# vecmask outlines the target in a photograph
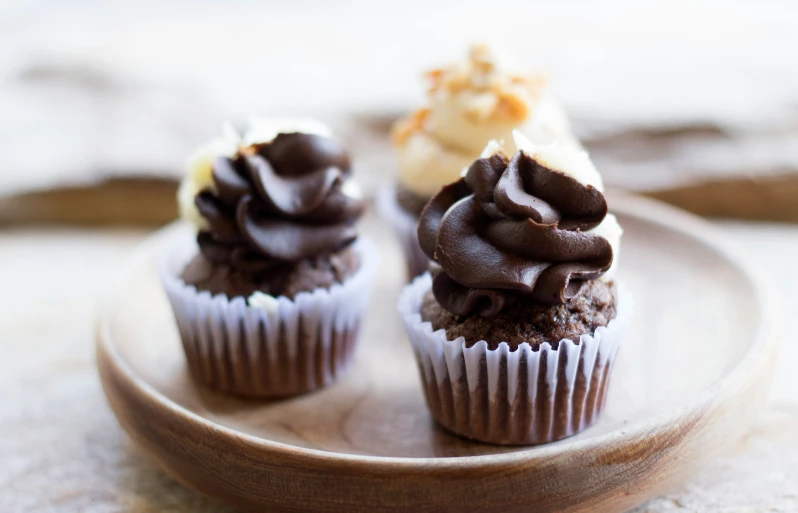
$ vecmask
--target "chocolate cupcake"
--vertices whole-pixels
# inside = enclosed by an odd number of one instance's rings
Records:
[[[191,374],[198,381],[217,391],[255,397],[286,397],[311,391],[336,381],[350,366],[377,262],[377,252],[369,242],[359,238],[354,224],[365,208],[350,174],[350,157],[342,145],[325,128],[312,121],[294,121],[290,124],[259,122],[241,140],[232,130],[197,153],[178,192],[181,215],[196,227],[196,236],[173,241],[160,261],[160,274],[173,308]]]
[[[484,44],[472,47],[467,63],[429,71],[426,75],[430,82],[429,106],[418,110],[396,123],[393,132],[393,141],[399,156],[399,175],[396,183],[381,190],[377,204],[382,216],[390,222],[399,238],[406,257],[408,274],[411,278],[427,270],[428,259],[417,245],[416,228],[421,210],[441,187],[456,180],[480,153],[489,140],[501,140],[509,152],[515,151],[512,130],[519,130],[536,142],[550,142],[556,139],[573,139],[564,113],[548,92],[545,76],[539,75],[531,76],[510,72],[500,66],[495,55]]]
[[[567,144],[535,146],[520,134],[516,134],[517,152],[510,157],[493,141],[459,180],[443,188],[423,210],[418,228],[419,246],[433,262],[432,271],[415,279],[403,292],[399,304],[418,362],[427,402],[435,419],[446,428],[465,437],[496,444],[538,444],[558,440],[579,432],[595,422],[603,408],[612,363],[631,314],[631,297],[613,278],[622,230],[607,206],[598,172],[582,150]]]

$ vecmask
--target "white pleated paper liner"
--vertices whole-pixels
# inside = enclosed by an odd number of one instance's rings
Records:
[[[196,380],[217,391],[252,397],[287,397],[312,391],[332,383],[342,376],[351,365],[362,319],[368,306],[372,283],[379,261],[379,255],[373,244],[361,237],[353,244],[360,257],[360,268],[342,283],[330,288],[298,293],[293,300],[281,296],[266,302],[266,306],[249,306],[244,297],[229,298],[223,294],[212,295],[185,283],[180,276],[186,265],[198,252],[196,241],[187,237],[166,246],[159,259],[159,274],[172,306],[191,374]]]
[[[385,185],[378,192],[375,203],[378,212],[383,219],[390,223],[400,243],[405,259],[407,269],[408,281],[428,270],[429,260],[419,246],[417,235],[418,218],[414,216],[399,205],[396,199],[396,190],[394,185]]]
[[[504,341],[493,351],[484,340],[467,348],[464,337],[449,341],[443,329],[433,332],[431,323],[422,321],[420,311],[423,298],[431,286],[431,276],[426,272],[405,287],[397,307],[404,320],[417,360],[428,405],[434,418],[443,426],[460,435],[484,442],[500,444],[531,445],[555,441],[578,433],[595,422],[604,406],[611,368],[619,345],[631,319],[633,306],[630,293],[621,286],[617,286],[617,316],[605,327],[600,327],[592,334],[583,334],[577,342],[566,339],[560,340],[556,350],[547,341],[534,350],[528,343],[523,343],[513,352]]]

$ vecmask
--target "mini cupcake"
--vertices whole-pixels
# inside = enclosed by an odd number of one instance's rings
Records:
[[[243,139],[231,130],[196,153],[177,194],[182,217],[196,226],[196,235],[174,240],[161,257],[160,274],[176,319],[190,371],[195,380],[217,391],[252,397],[283,397],[309,392],[334,382],[350,367],[378,258],[373,245],[358,237],[355,225],[365,206],[351,178],[349,154],[324,126],[309,120],[256,121]]]
[[[496,444],[538,444],[558,440],[581,431],[596,421],[603,407],[614,357],[631,315],[631,299],[627,291],[613,280],[622,232],[614,215],[609,214],[600,176],[584,151],[569,144],[536,146],[518,132],[514,141],[519,150],[511,157],[494,141],[459,180],[443,188],[422,211],[418,231],[419,246],[433,262],[432,271],[415,279],[402,293],[399,305],[418,362],[427,402],[435,419],[446,428],[465,437]]]
[[[406,257],[408,273],[411,278],[427,270],[428,260],[417,244],[416,228],[420,212],[429,200],[443,186],[454,181],[479,156],[482,149],[489,140],[503,141],[508,151],[514,152],[512,131],[518,129],[536,142],[550,142],[557,138],[573,140],[564,112],[547,92],[546,79],[543,75],[531,76],[510,73],[500,68],[494,55],[486,46],[472,47],[468,63],[430,71],[425,75],[430,81],[429,106],[418,110],[396,123],[393,130],[393,139],[399,155],[399,174],[397,183],[381,190],[377,205],[382,215],[392,224],[399,238]]]

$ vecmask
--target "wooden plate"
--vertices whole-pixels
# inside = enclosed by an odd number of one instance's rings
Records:
[[[704,221],[653,201],[613,195],[610,202],[626,232],[619,275],[636,297],[636,319],[619,356],[605,413],[598,424],[579,435],[554,444],[528,448],[492,446],[463,440],[437,427],[426,410],[412,354],[394,307],[405,269],[387,227],[370,215],[363,230],[378,241],[383,253],[383,265],[354,371],[343,381],[321,392],[282,402],[253,402],[217,395],[195,385],[187,375],[176,328],[154,270],[153,256],[163,241],[186,227],[177,224],[157,234],[132,260],[104,304],[98,326],[98,361],[105,393],[123,428],[170,474],[188,486],[211,497],[251,511],[372,511],[376,510],[619,511],[644,502],[688,477],[744,431],[766,396],[776,352],[773,314],[761,285],[733,248],[728,248]]]

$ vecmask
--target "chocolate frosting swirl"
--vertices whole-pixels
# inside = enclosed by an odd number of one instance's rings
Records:
[[[350,161],[348,153],[337,140],[313,134],[297,133],[281,133],[271,142],[242,148],[233,158],[219,157],[213,165],[213,183],[216,191],[206,190],[195,196],[195,204],[210,228],[197,234],[201,253],[211,262],[228,265],[240,272],[251,273],[263,271],[275,265],[293,262],[342,249],[357,239],[354,223],[363,212],[364,202],[344,194],[343,185],[350,177]]]
[[[433,265],[433,294],[446,310],[458,315],[478,314],[491,317],[523,296],[544,304],[563,304],[577,296],[586,281],[596,279],[609,269],[613,258],[612,246],[605,238],[586,232],[601,223],[607,213],[607,203],[602,193],[592,186],[583,184],[571,176],[546,166],[520,150],[510,160],[501,153],[476,160],[460,180],[443,188],[430,202],[421,214],[418,230],[419,243],[425,254],[439,265]]]

